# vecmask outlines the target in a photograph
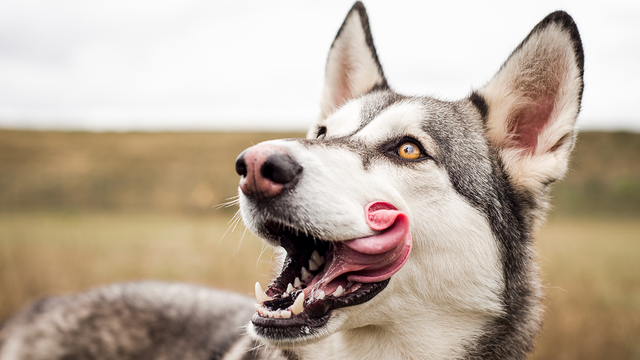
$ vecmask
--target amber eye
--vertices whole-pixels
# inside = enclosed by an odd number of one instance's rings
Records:
[[[412,142],[404,142],[398,149],[398,155],[399,155],[403,158],[413,160],[419,158],[421,154],[419,149],[417,145]]]

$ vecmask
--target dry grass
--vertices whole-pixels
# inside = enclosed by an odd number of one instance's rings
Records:
[[[537,236],[545,282],[548,287],[547,300],[546,324],[534,359],[594,359],[640,359],[640,222],[636,219],[617,220],[581,219],[555,219],[542,229]]]
[[[293,137],[299,134],[186,133],[116,134],[0,131],[0,320],[26,303],[41,296],[79,290],[105,283],[146,278],[197,283],[251,293],[253,282],[269,278],[271,250],[262,253],[262,243],[248,233],[241,242],[243,230],[241,226],[221,240],[235,209],[213,211],[210,205],[223,202],[237,192],[237,176],[234,172],[234,158],[247,146],[270,138]],[[533,359],[640,359],[640,144],[640,135],[624,133],[588,133],[581,136],[568,178],[556,185],[554,217],[538,234],[542,265],[548,290],[546,326]]]
[[[103,133],[4,131],[0,130],[0,211],[33,210],[132,210],[200,213],[236,194],[238,181],[234,164],[239,153],[253,144],[269,139],[287,137],[300,137],[299,133]]]
[[[184,281],[214,286],[252,295],[254,281],[265,282],[271,275],[272,249],[264,247],[261,242],[241,225],[224,235],[231,226],[229,217],[213,216],[191,216],[133,213],[103,213],[81,214],[47,213],[2,214],[0,221],[0,320],[27,302],[46,295],[77,291],[101,284],[140,279],[159,279],[169,281]]]
[[[0,319],[26,303],[41,296],[79,290],[105,283],[141,279],[154,279],[192,282],[251,294],[254,281],[265,282],[270,277],[271,249],[264,249],[260,240],[247,233],[242,241],[243,226],[221,237],[229,227],[229,216],[203,216],[105,212],[92,214],[36,213],[2,214],[0,222]],[[590,220],[554,219],[540,231],[538,237],[543,269],[548,290],[546,326],[533,359],[640,359],[640,247],[640,222],[632,220]]]

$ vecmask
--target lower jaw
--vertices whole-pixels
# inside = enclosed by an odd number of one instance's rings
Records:
[[[389,284],[389,279],[376,283],[364,284],[366,290],[362,292],[349,294],[349,297],[332,299],[327,299],[331,304],[331,308],[321,314],[316,311],[305,312],[287,319],[277,319],[261,316],[256,312],[251,320],[253,327],[254,333],[261,338],[269,341],[292,344],[298,342],[318,337],[322,329],[327,327],[333,311],[342,308],[350,307],[362,304],[369,301],[379,294]],[[308,316],[315,313],[316,316]]]
[[[290,343],[311,337],[315,337],[322,328],[326,327],[331,315],[331,310],[323,316],[318,318],[311,318],[301,319],[303,318],[274,321],[271,319],[262,317],[255,313],[252,320],[253,329],[256,335],[266,340],[270,341]]]

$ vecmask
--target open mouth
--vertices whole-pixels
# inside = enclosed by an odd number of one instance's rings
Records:
[[[361,304],[370,300],[383,290],[387,285],[391,276],[401,269],[408,259],[412,244],[408,217],[389,203],[376,201],[365,206],[366,221],[370,228],[378,233],[372,236],[345,241],[329,242],[306,235],[293,227],[275,222],[270,222],[264,225],[271,236],[279,241],[287,253],[283,268],[279,276],[265,290],[256,282],[256,312],[252,320],[256,333],[264,337],[276,339],[293,338],[312,334],[314,330],[325,325],[334,309]]]

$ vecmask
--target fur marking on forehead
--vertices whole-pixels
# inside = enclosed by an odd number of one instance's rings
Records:
[[[427,120],[426,113],[421,103],[416,101],[402,100],[404,101],[397,102],[381,111],[354,135],[359,139],[375,141],[384,138],[407,135],[418,137],[424,137],[423,125]]]
[[[324,122],[319,124],[327,127],[327,137],[353,136],[365,127],[381,113],[390,106],[405,98],[390,91],[375,91],[349,102],[337,111]]]
[[[373,92],[362,98],[361,103],[362,103],[360,115],[361,124],[358,131],[366,126],[385,110],[390,106],[403,99],[403,96],[387,91],[376,91],[378,92]]]

